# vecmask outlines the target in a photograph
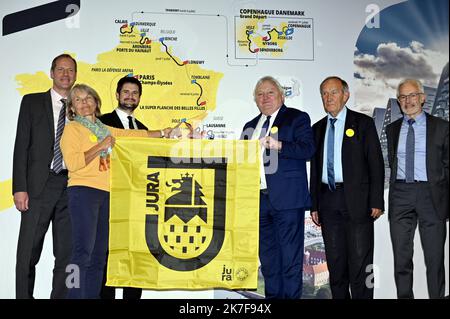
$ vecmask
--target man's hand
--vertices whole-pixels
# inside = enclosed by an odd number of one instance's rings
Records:
[[[14,202],[17,210],[24,212],[28,210],[29,197],[27,192],[18,192],[14,193]]]
[[[164,136],[167,138],[178,138],[182,136],[181,129],[178,127],[172,128],[168,127],[163,130],[164,132]]]
[[[372,208],[371,211],[371,217],[375,218],[373,219],[378,219],[380,216],[384,214],[384,212],[380,209],[376,208]]]
[[[318,211],[314,211],[310,213],[312,220],[316,225],[320,227],[321,225],[319,220],[319,216]]]
[[[202,139],[206,138],[207,134],[208,133],[204,130],[202,131],[201,132],[199,128],[196,129],[191,131],[187,136],[187,138],[192,139]]]
[[[261,146],[262,146],[267,149],[281,150],[282,144],[282,142],[275,139],[270,136],[265,136],[267,137],[262,137],[260,140]]]

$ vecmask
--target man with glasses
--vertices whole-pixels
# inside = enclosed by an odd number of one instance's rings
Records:
[[[420,81],[413,79],[405,79],[397,87],[397,97],[404,117],[387,126],[388,158],[391,171],[389,197],[389,213],[390,231],[394,256],[394,271],[398,298],[414,298],[413,289],[413,261],[414,235],[418,223],[425,260],[429,298],[444,298],[445,288],[444,249],[446,234],[446,221],[449,215],[449,126],[448,122],[425,113],[422,109],[425,99],[424,89]]]

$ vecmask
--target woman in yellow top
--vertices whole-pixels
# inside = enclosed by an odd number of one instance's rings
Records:
[[[73,243],[71,264],[78,267],[79,273],[79,284],[69,290],[68,298],[99,298],[108,245],[109,221],[109,154],[117,136],[154,137],[158,139],[161,135],[161,131],[131,130],[119,129],[107,126],[97,120],[100,114],[101,101],[99,96],[95,90],[85,84],[77,84],[72,89],[67,100],[67,115],[70,121],[65,127],[61,140],[61,149],[65,163],[69,172],[68,190],[69,204],[69,210],[71,217]],[[180,135],[170,128],[165,128],[163,136]]]

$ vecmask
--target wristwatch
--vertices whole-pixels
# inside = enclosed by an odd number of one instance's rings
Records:
[[[165,137],[164,130],[160,130],[160,134],[161,134],[160,138],[164,138]]]

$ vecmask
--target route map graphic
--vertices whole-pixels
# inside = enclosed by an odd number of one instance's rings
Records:
[[[268,18],[244,18],[240,17],[235,17],[236,45],[236,59],[287,60],[314,60],[313,41],[313,20],[304,18],[266,17]]]
[[[115,94],[117,81],[124,76],[134,77],[141,81],[143,88],[140,104],[135,114],[141,120],[151,128],[173,126],[186,119],[200,121],[217,108],[216,100],[219,83],[225,74],[203,67],[207,63],[200,50],[190,50],[190,44],[194,41],[198,44],[205,40],[201,35],[195,35],[196,25],[192,25],[194,17],[184,17],[180,18],[173,14],[166,15],[163,19],[160,14],[142,13],[132,21],[127,19],[115,19],[114,24],[117,29],[118,39],[118,45],[111,50],[98,54],[96,63],[91,64],[78,60],[78,71],[77,82],[87,84],[95,88],[102,100],[102,113],[111,112],[117,105]],[[47,75],[41,71],[34,74],[18,74],[15,79],[19,84],[19,92],[23,95],[28,93],[47,90],[51,83]],[[214,23],[223,29],[224,23],[216,18],[217,23],[209,21],[210,17],[203,17],[197,20],[198,24],[206,20],[209,24]],[[67,52],[76,57],[76,52]]]
[[[313,20],[309,18],[302,18],[282,16],[273,17],[259,14],[243,14],[235,18],[235,24],[230,24],[226,16],[221,15],[174,12],[130,12],[131,18],[115,18],[112,25],[117,29],[118,44],[111,50],[98,54],[96,62],[92,64],[79,60],[77,82],[87,84],[95,88],[102,99],[102,113],[110,112],[116,107],[115,86],[118,80],[124,76],[134,77],[141,81],[143,89],[140,105],[134,114],[151,128],[173,126],[187,119],[200,129],[207,129],[209,138],[226,138],[230,133],[222,123],[200,123],[217,109],[217,95],[220,84],[224,76],[223,65],[242,68],[257,65],[259,60],[313,60]],[[17,74],[20,95],[40,91],[45,91],[52,83],[43,70],[33,74]],[[297,80],[292,80],[293,85],[285,87],[288,98],[299,95]],[[265,10],[270,13],[304,15],[299,11],[279,12]],[[239,59],[252,59],[253,61],[239,64]],[[217,126],[218,130],[210,130],[210,125]],[[67,52],[76,58],[78,52]],[[243,8],[240,12],[250,12]],[[208,47],[208,54],[203,48]],[[211,39],[210,34],[217,35]],[[203,32],[206,26],[208,33]]]

